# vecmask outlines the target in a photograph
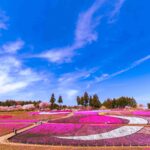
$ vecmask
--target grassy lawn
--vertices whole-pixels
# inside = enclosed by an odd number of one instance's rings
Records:
[[[13,145],[0,145],[0,150],[23,150],[21,149],[26,150],[44,150],[42,149],[47,150],[86,150],[84,149],[89,150],[150,150],[150,148],[144,147],[146,148],[142,147],[144,148],[140,147],[123,147],[125,148],[119,147],[105,147],[107,148],[101,147],[68,147],[52,146],[27,146],[21,145],[23,146]]]
[[[35,122],[41,120],[49,120],[56,119],[67,116],[67,114],[61,114],[47,115],[43,115],[35,114],[37,115],[32,115],[32,112],[20,111],[16,111],[12,112],[0,112],[0,136],[7,134],[11,132],[13,132],[14,127],[15,129],[19,129],[24,128],[31,125]]]
[[[13,112],[0,112],[0,120],[3,119],[3,120],[5,119],[4,116],[5,116],[9,117],[7,118],[6,119],[7,122],[7,119],[12,120],[17,119],[21,119],[22,121],[22,119],[37,120],[37,121],[40,120],[49,120],[63,117],[67,115],[68,114],[59,114],[47,115],[43,115],[35,114],[37,115],[32,115],[32,112],[22,111],[15,111]]]

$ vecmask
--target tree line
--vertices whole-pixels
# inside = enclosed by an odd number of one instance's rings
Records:
[[[107,99],[102,103],[99,98],[97,94],[91,95],[90,96],[87,92],[83,92],[85,93],[81,96],[77,96],[76,101],[78,106],[82,106],[86,107],[90,106],[93,109],[97,109],[103,106],[109,109],[120,108],[131,107],[135,108],[137,105],[137,104],[136,100],[132,97],[127,97],[123,96],[118,98],[112,98],[114,99],[109,98]],[[35,101],[30,101],[32,100],[26,101],[7,100],[5,101],[0,101],[0,106],[13,106],[20,105],[22,106],[28,104],[34,104],[34,105],[37,109],[39,105],[42,101],[41,100]],[[63,103],[63,99],[61,95],[56,100],[54,93],[52,93],[50,99],[50,109],[58,109],[67,108],[71,108],[71,106],[62,105]],[[147,104],[148,109],[150,109],[150,103]],[[74,107],[76,107],[75,105]]]
[[[109,98],[103,102],[103,106],[105,106],[105,107],[110,109],[117,108],[122,108],[129,107],[136,108],[137,104],[136,100],[132,97],[133,98],[129,97],[127,97],[121,96],[123,97],[115,98],[111,99]]]
[[[21,105],[22,106],[28,104],[34,104],[34,106],[40,105],[38,104],[41,103],[41,100],[37,101],[30,101],[32,100],[26,101],[21,101],[11,100],[8,100],[4,101],[0,101],[0,106],[12,106]]]
[[[78,106],[82,106],[86,107],[89,106],[93,108],[100,108],[101,106],[105,106],[105,107],[110,109],[117,108],[124,108],[128,106],[129,107],[133,107],[134,109],[137,105],[137,104],[136,100],[132,97],[133,98],[129,97],[125,97],[123,96],[119,98],[115,98],[111,99],[109,98],[102,103],[101,102],[97,94],[92,95],[94,96],[88,96],[90,95],[86,92],[82,95],[84,96],[79,97],[81,96],[77,96],[77,99],[76,99]]]
[[[91,106],[93,108],[100,108],[101,107],[101,103],[97,94],[95,94],[92,96],[91,96],[86,92],[82,95],[84,96],[79,97],[81,96],[79,96],[78,95],[76,100],[78,105],[88,107],[86,106]]]

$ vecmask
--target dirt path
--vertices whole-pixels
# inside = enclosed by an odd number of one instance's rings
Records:
[[[16,135],[15,134],[14,132],[11,133],[7,134],[0,137],[0,144],[10,144],[21,145],[21,143],[12,143],[9,141],[7,140],[10,138]],[[47,121],[40,121],[30,126],[17,130],[17,134],[21,133],[28,130],[38,126],[42,123],[43,124],[49,122]],[[72,113],[70,113],[66,116],[60,118],[54,119],[51,120],[55,120],[65,118],[71,117],[73,115],[73,111]],[[25,145],[27,145],[26,143]]]
[[[0,137],[0,144],[4,144],[8,143],[8,139],[16,135],[15,134],[14,132],[11,133],[7,134]],[[17,134],[25,131],[35,127],[39,125],[39,123],[35,123],[37,124],[34,124],[25,128],[18,130],[17,129]]]

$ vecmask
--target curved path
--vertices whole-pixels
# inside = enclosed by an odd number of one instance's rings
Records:
[[[4,144],[9,141],[7,141],[7,140],[12,137],[15,136],[14,132],[13,132],[11,133],[10,133],[0,137],[0,144]],[[17,134],[25,131],[35,127],[39,125],[38,123],[36,124],[34,124],[25,128],[18,130],[17,129]]]
[[[99,134],[88,135],[84,136],[57,136],[57,138],[67,139],[78,140],[98,140],[107,139],[121,137],[133,134],[137,132],[143,128],[145,126],[122,126],[122,127],[112,130],[111,131]],[[142,118],[134,117],[130,117],[122,116],[110,115],[113,117],[122,118],[120,119],[125,119],[129,120],[129,124],[141,124],[143,125],[148,123],[148,121]]]
[[[14,144],[16,143],[12,143],[8,141],[8,139],[14,136],[15,136],[14,132],[1,136],[0,137],[0,144]],[[43,124],[49,122],[47,121],[40,121],[36,123],[35,123],[32,125],[21,129],[17,130],[17,134],[20,133],[21,133],[28,130],[40,125],[42,123]],[[51,120],[55,120],[65,118],[71,117],[73,115],[73,111],[72,113],[70,113],[66,116],[59,118],[53,119]],[[22,143],[18,143],[16,144],[20,144]]]

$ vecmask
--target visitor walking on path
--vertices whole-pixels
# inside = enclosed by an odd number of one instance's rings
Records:
[[[17,134],[17,130],[14,128],[13,127],[13,131],[15,135]]]

